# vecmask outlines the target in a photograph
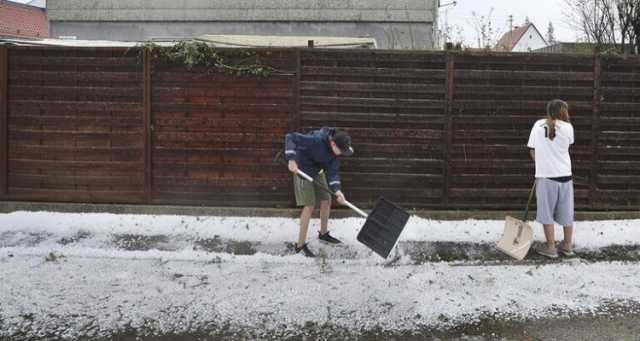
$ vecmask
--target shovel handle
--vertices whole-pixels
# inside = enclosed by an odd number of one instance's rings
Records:
[[[520,224],[518,231],[518,233],[514,241],[515,244],[519,244],[519,241],[522,235],[522,233],[528,217],[529,207],[532,199],[536,184],[535,179],[532,187],[527,204],[522,222],[524,224]]]
[[[298,169],[297,174],[306,180],[311,182],[325,191],[335,196],[336,194],[331,189],[319,184],[318,183],[314,181],[314,179],[307,174],[302,171],[303,170]],[[349,202],[345,200],[344,204],[360,215],[366,218],[368,217],[367,213],[366,213],[354,205]]]
[[[536,181],[534,179],[534,182],[530,191],[530,193],[526,208],[524,213],[523,222],[526,222],[528,217],[529,208],[531,201],[532,200],[536,185]]]

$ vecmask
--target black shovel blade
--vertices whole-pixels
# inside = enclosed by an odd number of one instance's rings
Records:
[[[379,198],[377,202],[358,235],[356,239],[384,258],[387,258],[389,254],[395,245],[409,218],[409,214],[398,206],[383,198]]]

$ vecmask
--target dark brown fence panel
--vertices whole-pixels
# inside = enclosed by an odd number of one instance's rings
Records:
[[[380,194],[407,208],[479,209],[516,209],[524,207],[535,170],[526,146],[532,124],[544,116],[546,103],[555,97],[569,101],[572,122],[576,129],[576,142],[571,151],[576,181],[576,207],[583,209],[638,209],[640,201],[640,59],[609,56],[463,53],[400,51],[289,49],[275,50],[222,50],[229,63],[247,59],[256,51],[264,64],[274,66],[281,72],[265,78],[206,72],[150,60],[147,69],[138,51],[119,49],[0,47],[0,193],[3,200],[28,200],[278,207],[292,207],[291,178],[284,165],[273,162],[275,154],[282,149],[286,131],[306,131],[323,126],[345,127],[353,137],[356,156],[342,160],[345,193],[357,204],[369,208]]]
[[[283,149],[285,135],[296,103],[292,100],[295,80],[295,52],[262,51],[262,63],[276,67],[284,74],[273,75],[263,78],[252,76],[245,77],[195,70],[190,71],[182,67],[166,65],[158,61],[154,62],[152,75],[153,177],[153,195],[155,203],[230,206],[252,206],[281,207],[290,205],[292,192],[291,179],[284,165],[275,163],[274,158],[277,152]],[[230,61],[236,54],[228,52]]]
[[[9,77],[9,109],[8,190],[9,198],[15,200],[75,201],[127,203],[142,201],[143,158],[142,129],[142,97],[141,66],[135,54],[126,55],[126,50],[102,49],[35,48],[21,48],[11,47],[9,55],[10,62]]]
[[[321,51],[309,50],[302,53],[302,71],[300,89],[301,130],[306,131],[323,126],[334,126],[346,129],[351,134],[356,152],[353,157],[342,159],[342,170],[345,192],[353,202],[370,207],[380,194],[406,207],[441,207],[443,180],[443,131],[445,123],[445,55],[440,53],[375,51]]]
[[[636,58],[623,59],[618,57],[606,56],[602,58],[601,87],[601,104],[599,122],[599,135],[596,191],[597,207],[601,209],[638,209],[640,203],[640,59]]]
[[[451,166],[453,170],[451,175],[450,204],[451,208],[524,208],[533,181],[535,170],[526,145],[534,122],[544,117],[547,101],[558,97],[569,102],[572,122],[575,127],[576,142],[571,151],[573,161],[574,173],[580,176],[588,176],[590,168],[590,150],[593,89],[593,57],[554,56],[530,54],[507,55],[503,54],[487,55],[462,54],[455,56],[455,90],[453,103],[453,136]],[[576,207],[588,208],[588,185],[576,185]]]

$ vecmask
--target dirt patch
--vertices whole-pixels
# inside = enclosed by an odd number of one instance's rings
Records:
[[[57,243],[63,245],[67,245],[71,244],[76,243],[84,239],[90,238],[92,235],[90,232],[86,231],[78,231],[76,234],[71,237],[64,237],[58,240]]]
[[[163,250],[164,249],[162,246],[167,244],[169,240],[168,236],[164,235],[154,235],[150,236],[127,234],[119,234],[113,236],[112,241],[117,248],[129,251],[147,251],[153,249]]]

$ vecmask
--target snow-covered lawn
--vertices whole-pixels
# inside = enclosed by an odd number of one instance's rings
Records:
[[[246,217],[204,217],[165,215],[124,215],[93,213],[79,214],[43,212],[15,212],[10,214],[0,214],[0,233],[9,232],[16,232],[40,234],[46,233],[54,244],[59,238],[71,238],[78,235],[89,234],[94,241],[102,238],[109,239],[112,235],[131,234],[150,236],[162,235],[167,236],[184,236],[196,239],[216,238],[265,243],[279,243],[297,240],[298,220],[286,218]],[[505,221],[497,220],[481,220],[443,221],[424,219],[412,216],[399,240],[404,241],[437,241],[487,243],[495,243],[501,236]],[[606,221],[580,221],[575,224],[575,247],[580,248],[597,248],[612,245],[637,245],[640,240],[640,220],[610,220]],[[356,235],[364,222],[363,218],[331,219],[330,228],[334,234],[348,244],[357,245]],[[537,240],[543,240],[542,228],[539,224],[531,222]],[[319,226],[319,220],[313,219],[308,234],[313,237]],[[562,238],[561,227],[556,227],[556,233],[558,240]]]
[[[310,228],[311,247],[328,256],[311,259],[288,253],[257,252],[251,255],[237,255],[227,252],[209,252],[199,247],[198,241],[220,239],[276,245],[295,240],[298,220],[284,218],[158,216],[97,214],[77,214],[16,212],[0,216],[0,337],[14,335],[18,329],[29,335],[56,331],[63,337],[105,335],[126,328],[173,332],[212,328],[294,329],[307,323],[325,323],[357,330],[380,327],[390,330],[408,330],[425,327],[444,327],[472,321],[486,314],[517,318],[540,317],[565,311],[579,312],[594,310],[611,301],[640,301],[640,265],[636,263],[586,262],[578,259],[543,265],[509,265],[485,266],[472,263],[430,263],[415,265],[408,259],[401,259],[390,266],[355,240],[363,219],[355,218],[331,220],[331,228],[346,244],[338,247],[320,245],[315,240],[316,220]],[[503,221],[440,221],[412,218],[401,238],[405,241],[435,241],[493,243],[501,236]],[[585,249],[613,245],[636,245],[640,239],[640,220],[576,222],[576,247]],[[133,235],[161,237],[164,248],[129,251],[114,242],[114,236]],[[343,256],[334,250],[341,248],[358,255]],[[543,238],[539,226],[535,226],[538,240]]]

